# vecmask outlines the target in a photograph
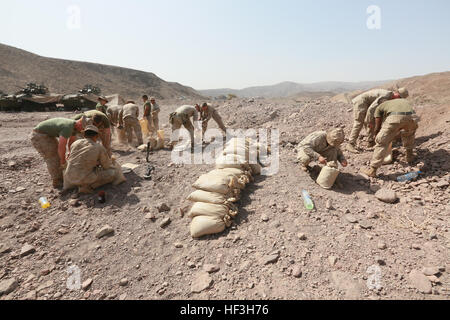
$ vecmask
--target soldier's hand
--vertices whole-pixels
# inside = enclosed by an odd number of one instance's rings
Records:
[[[319,160],[318,158],[319,163],[323,164],[327,164],[327,162],[325,158],[321,156],[320,155]]]
[[[348,163],[345,159],[344,161],[341,162],[341,164],[343,167],[347,167]]]

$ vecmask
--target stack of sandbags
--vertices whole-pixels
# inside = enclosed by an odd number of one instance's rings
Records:
[[[196,190],[188,196],[188,200],[195,202],[188,215],[192,220],[190,227],[191,236],[195,238],[210,234],[220,233],[227,227],[231,226],[232,220],[238,213],[237,208],[233,203],[239,200],[241,192],[252,179],[252,174],[259,174],[262,168],[257,164],[249,165],[249,142],[244,139],[232,138],[225,146],[223,154],[216,159],[216,169],[199,177],[193,186]]]

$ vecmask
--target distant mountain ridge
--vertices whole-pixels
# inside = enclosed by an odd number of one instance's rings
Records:
[[[99,86],[104,95],[117,93],[127,98],[138,98],[143,94],[152,95],[160,99],[177,98],[181,97],[190,98],[201,98],[202,96],[192,88],[173,82],[166,82],[152,73],[119,67],[99,64],[43,57],[23,50],[2,44],[0,44],[0,90],[12,94],[29,82],[43,83],[49,88],[51,92],[63,94],[75,93],[87,84]]]
[[[274,85],[249,87],[242,89],[234,89],[226,88],[220,89],[198,90],[203,96],[216,97],[223,95],[233,94],[241,98],[258,97],[272,98],[279,97],[287,97],[303,93],[318,92],[333,92],[337,94],[343,92],[358,90],[365,90],[377,86],[382,85],[392,80],[388,80],[384,81],[347,82],[332,81],[304,84],[286,81]]]

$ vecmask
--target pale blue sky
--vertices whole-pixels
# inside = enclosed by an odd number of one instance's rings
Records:
[[[450,0],[413,1],[401,0],[344,0],[340,1],[262,0],[129,0],[125,1],[111,0],[39,0],[0,0],[0,42],[27,50],[45,56],[101,63],[149,71],[168,81],[174,81],[200,89],[208,89],[225,87],[240,88],[249,86],[273,84],[284,81],[306,82],[384,80],[450,70]],[[366,11],[371,4],[381,8],[381,30],[368,30],[366,23],[369,16]],[[81,9],[81,29],[70,30],[67,26],[69,18],[68,8],[73,4]]]

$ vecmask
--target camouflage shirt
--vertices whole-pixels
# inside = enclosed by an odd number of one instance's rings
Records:
[[[96,110],[101,112],[105,114],[106,114],[107,110],[107,106],[105,105],[100,104],[102,103],[98,103],[96,106]]]
[[[322,153],[333,148],[337,149],[338,159],[341,162],[345,160],[345,157],[343,153],[340,149],[333,146],[329,145],[326,138],[328,133],[325,131],[317,131],[310,134],[305,138],[301,141],[297,148],[298,149],[302,148],[305,153],[313,160],[318,160]]]

